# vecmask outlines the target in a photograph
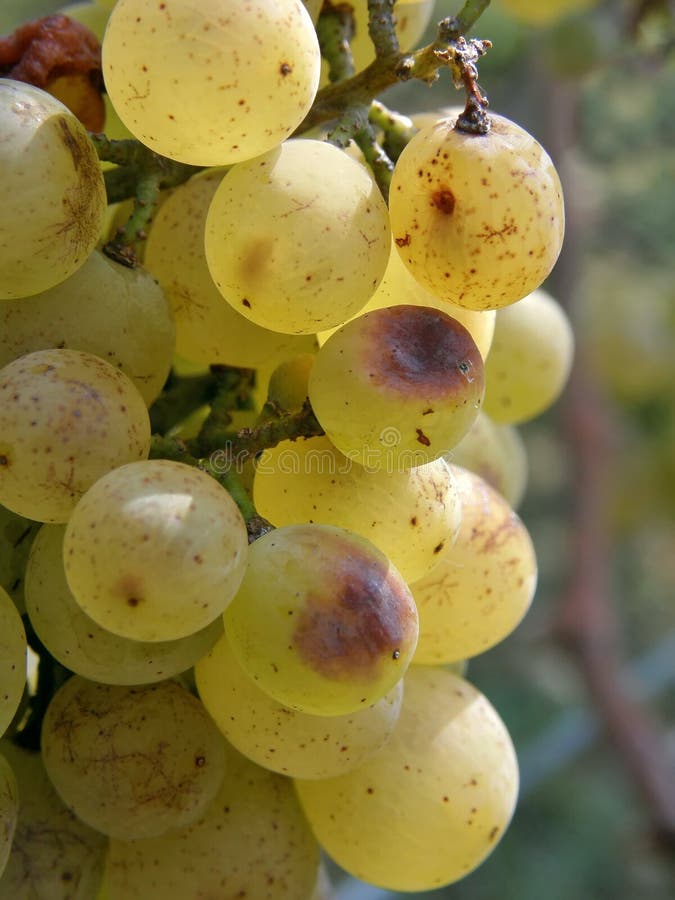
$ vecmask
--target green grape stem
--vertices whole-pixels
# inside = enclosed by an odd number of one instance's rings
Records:
[[[389,58],[400,53],[399,43],[395,28],[396,21],[393,7],[395,0],[368,0],[368,14],[369,18],[368,27],[369,34],[378,58]]]
[[[352,7],[346,3],[333,4],[328,1],[324,3],[321,14],[317,23],[317,34],[322,56],[328,64],[329,70],[329,82],[334,83],[349,78],[354,74],[354,62],[349,42],[354,34],[354,20]]]

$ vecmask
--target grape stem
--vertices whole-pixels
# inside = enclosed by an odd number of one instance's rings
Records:
[[[333,4],[329,0],[325,1],[316,28],[322,57],[326,60],[329,69],[328,76],[331,84],[353,76],[355,69],[350,44],[355,32],[353,9],[348,3]]]

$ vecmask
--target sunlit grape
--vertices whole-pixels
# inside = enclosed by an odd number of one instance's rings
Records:
[[[390,250],[391,235],[387,207],[370,173],[340,149],[323,141],[300,139],[287,142],[263,156],[238,165],[227,174],[215,194],[207,217],[205,243],[209,270],[222,295],[239,312],[264,328],[291,333],[311,333],[341,324],[360,309],[376,289],[384,273]]]
[[[50,779],[64,802],[86,823],[108,835],[124,840],[155,836],[196,821],[203,813],[221,785],[225,769],[222,738],[201,704],[193,695],[171,680],[148,686],[124,687],[98,684],[75,675],[60,688],[51,700],[43,722],[41,742],[43,761]]]
[[[509,823],[515,805],[519,774],[512,744],[502,720],[484,696],[465,680],[447,671],[412,666],[404,680],[404,701],[400,720],[388,744],[357,769],[336,778],[295,782],[302,805],[323,848],[339,865],[358,878],[393,891],[426,891],[457,880],[476,867],[493,849]]]
[[[273,5],[263,0],[177,0],[167,3],[148,4],[146,0],[119,0],[112,12],[103,43],[103,68],[106,87],[121,120],[139,140],[160,154],[190,164],[206,166],[222,165],[252,158],[279,144],[299,125],[312,103],[318,84],[320,60],[318,41],[310,16],[300,0],[277,0]]]
[[[393,174],[390,197],[390,213],[395,242],[403,260],[417,280],[431,292],[458,305],[478,310],[500,308],[520,299],[539,286],[551,270],[560,252],[565,225],[561,183],[551,160],[539,143],[520,126],[501,116],[490,114],[491,127],[487,134],[470,134],[455,128],[455,118],[444,119],[419,131],[402,152]]]
[[[83,611],[103,627],[119,635],[141,641],[169,641],[190,635],[210,624],[225,609],[239,586],[246,566],[248,540],[245,523],[229,493],[207,474],[196,468],[168,460],[153,460],[121,467],[98,481],[79,502],[68,523],[64,544],[65,571],[70,588]]]
[[[225,613],[225,629],[236,657],[258,686],[284,705],[316,715],[340,715],[362,709],[383,697],[403,675],[416,644],[417,614],[406,583],[382,553],[359,535],[326,525],[296,525],[277,529],[256,540],[250,547],[247,572],[237,595]]]

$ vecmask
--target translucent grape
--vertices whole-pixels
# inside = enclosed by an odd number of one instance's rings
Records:
[[[224,297],[238,311],[262,327],[289,333],[311,333],[343,323],[366,303],[378,285],[386,268],[391,242],[388,212],[380,191],[367,170],[337,147],[320,140],[291,140],[259,158],[237,165],[227,174],[215,194],[207,217],[205,243],[207,260],[212,277]]]
[[[502,423],[519,423],[535,417],[550,407],[559,396],[568,380],[574,353],[574,337],[570,323],[563,309],[554,298],[542,290],[537,290],[512,306],[498,312],[493,350],[486,366],[486,383],[485,410],[495,421]]]
[[[398,158],[391,182],[390,213],[395,242],[405,264],[420,283],[433,293],[456,304],[477,310],[498,308],[513,303],[537,288],[551,271],[561,249],[564,227],[564,214],[561,184],[550,157],[536,140],[516,124],[501,116],[490,114],[491,128],[486,135],[469,134],[455,129],[455,118],[444,119],[418,132]]]
[[[344,457],[325,436],[294,442],[284,441],[271,450],[265,450],[257,463],[254,484],[254,502],[259,513],[277,526],[315,522],[343,527],[367,538],[391,560],[407,582],[416,580],[435,566],[443,546],[452,541],[459,526],[460,506],[449,468],[443,459],[407,470],[395,471],[370,471]]]
[[[246,566],[248,539],[245,523],[229,493],[204,471],[170,460],[154,460],[122,467],[99,480],[81,500],[68,523],[64,544],[65,573],[71,590],[84,612],[106,629],[137,641],[171,641],[190,635],[209,625],[222,613],[239,587]]]
[[[414,662],[433,665],[461,660],[485,651],[506,637],[519,623],[529,608],[536,587],[537,565],[533,544],[525,526],[503,497],[474,473],[453,467],[462,501],[462,518],[457,540],[440,554],[437,566],[428,574],[411,586],[419,610],[420,634]]]
[[[398,682],[387,695],[371,706],[343,716],[316,716],[290,709],[280,704],[258,687],[239,665],[227,639],[224,635],[208,654],[195,667],[196,684],[202,701],[224,735],[241,753],[259,765],[287,776],[306,778],[322,778],[337,775],[356,767],[387,742],[399,716],[402,694],[402,681]]]
[[[344,775],[318,781],[296,781],[296,786],[305,812],[323,848],[342,867],[360,879],[394,891],[425,891],[456,881],[477,866],[489,854],[508,825],[515,805],[518,781],[517,762],[507,730],[493,707],[472,685],[446,670],[411,667],[404,680],[404,698],[401,716],[390,742],[360,767]]]
[[[223,297],[211,278],[205,256],[204,231],[209,205],[223,177],[222,171],[215,171],[193,178],[176,189],[158,211],[151,227],[146,248],[145,260],[148,267],[161,284],[172,306],[176,325],[176,352],[194,362],[207,364],[218,363],[253,368],[263,363],[274,365],[277,360],[311,349],[313,339],[308,336],[287,335],[258,326],[235,310]]]
[[[225,769],[222,738],[201,704],[193,695],[171,680],[148,686],[126,687],[97,684],[75,675],[60,688],[51,700],[43,722],[41,743],[44,764],[50,779],[64,802],[85,822],[105,834],[125,841],[158,835],[168,830],[190,824],[201,816],[221,785]]]
[[[122,121],[139,140],[162,155],[190,164],[205,166],[225,165],[261,155],[288,137],[303,120],[313,101],[319,80],[320,51],[312,20],[300,0],[278,0],[273,5],[265,0],[180,0],[150,5],[144,0],[119,0],[112,12],[103,43],[103,70],[107,90]]]
[[[0,877],[4,872],[10,852],[15,831],[18,814],[19,804],[18,786],[14,772],[4,756],[0,752]]]
[[[397,250],[393,247],[383,279],[374,294],[357,315],[361,315],[374,310],[396,305],[410,304],[430,307],[444,312],[461,323],[471,334],[483,358],[486,359],[492,342],[496,314],[494,310],[476,311],[457,306],[430,293],[417,281],[405,266]],[[337,328],[319,333],[318,337],[321,345]]]
[[[477,415],[483,396],[483,360],[469,332],[458,322],[440,311],[420,306],[402,305],[367,313],[344,325],[319,350],[310,375],[309,396],[317,418],[331,441],[348,457],[371,469],[384,468],[393,471],[429,462],[451,449],[467,432]]]
[[[254,765],[230,747],[226,746],[227,771],[222,785],[214,801],[195,824],[150,840],[134,841],[111,841],[106,871],[109,900],[165,900],[176,897],[185,900],[248,897],[257,900],[301,900],[309,897],[316,880],[319,861],[319,848],[303,815],[289,780]]]
[[[57,286],[32,297],[1,303],[0,308],[0,367],[31,351],[50,348],[70,348],[95,354],[123,372],[132,380],[148,406],[158,396],[169,372],[174,351],[175,329],[167,300],[158,284],[141,266],[131,268],[117,264],[96,249],[73,276]]]
[[[44,522],[65,522],[82,495],[97,479],[117,466],[147,457],[150,444],[150,426],[148,412],[142,397],[127,376],[94,354],[67,349],[50,349],[31,352],[0,369],[0,502],[22,516]]]
[[[24,592],[24,572],[32,541],[40,526],[35,522],[24,518],[13,513],[5,507],[0,506],[0,587],[5,589],[21,614],[25,613]]]
[[[14,717],[20,703],[26,681],[26,636],[21,618],[12,600],[5,590],[0,587],[0,736],[4,733]]]
[[[66,526],[45,525],[33,543],[26,571],[26,605],[32,626],[40,639],[52,655],[66,667],[88,679],[105,683],[124,685],[144,684],[167,679],[188,669],[212,647],[222,632],[222,623],[220,618],[196,633],[175,641],[143,642],[121,637],[103,629],[84,613],[73,597],[66,580],[63,561],[63,540]]]
[[[514,510],[520,505],[526,488],[528,475],[528,463],[526,449],[522,438],[516,427],[496,424],[482,409],[466,436],[445,457],[448,462],[476,473],[502,495]]]
[[[0,750],[10,763],[17,780],[20,798],[19,814],[10,855],[4,872],[0,878],[0,900],[92,900],[101,880],[107,841],[106,837],[84,824],[64,805],[51,784],[44,768],[41,755],[18,747],[9,741],[0,743]]]
[[[225,615],[225,629],[237,659],[256,684],[285,706],[317,715],[347,714],[376,702],[387,693],[402,676],[416,645],[417,614],[406,584],[383,554],[365,539],[342,529],[321,525],[296,525],[274,530],[253,543],[249,549],[249,565],[240,589]]]
[[[97,242],[106,208],[106,194],[98,157],[84,127],[61,102],[34,86],[0,78],[0,131],[3,137],[0,152],[0,299],[20,298],[43,291],[64,280],[83,264]]]

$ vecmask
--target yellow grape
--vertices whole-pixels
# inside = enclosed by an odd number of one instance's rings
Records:
[[[26,653],[27,649],[26,636],[21,618],[13,601],[4,589],[0,587],[0,737],[4,733],[10,724],[19,706],[26,682]]]
[[[493,849],[509,823],[515,805],[518,785],[517,763],[510,737],[498,714],[483,695],[465,680],[446,670],[412,666],[405,677],[403,707],[397,726],[388,744],[357,769],[335,778],[295,783],[304,810],[325,852],[353,876],[391,891],[427,891],[458,880],[480,864]]]
[[[516,509],[520,504],[526,489],[528,474],[528,463],[525,445],[519,431],[513,426],[496,424],[482,409],[466,436],[445,456],[447,462],[474,472],[482,478],[503,496],[512,508]]]
[[[91,900],[100,885],[108,839],[79,820],[62,802],[52,785],[45,771],[41,754],[21,748],[7,740],[0,744],[0,751],[8,760],[16,777],[20,797],[19,814],[11,850],[5,871],[0,878],[0,900]]]
[[[202,702],[226,738],[245,756],[259,765],[287,776],[306,778],[322,778],[337,775],[356,767],[387,742],[399,716],[402,694],[401,680],[382,698],[372,705],[349,714],[328,717],[308,714],[284,706],[260,689],[244,671],[232,651],[226,635],[195,666],[196,685]]]
[[[435,566],[444,545],[452,542],[460,523],[460,505],[448,465],[441,459],[411,469],[370,471],[348,459],[333,446],[327,437],[322,436],[294,442],[284,441],[271,450],[265,450],[257,463],[254,481],[254,502],[259,513],[277,526],[315,522],[342,527],[367,538],[389,558],[407,582],[418,579]]]
[[[0,410],[0,503],[21,515],[43,522],[66,522],[80,497],[97,479],[119,465],[148,457],[150,442],[150,426],[148,412],[142,397],[127,376],[96,355],[69,349],[48,349],[26,354],[0,369],[0,396],[4,397]]]
[[[557,400],[567,382],[572,365],[574,352],[574,335],[566,313],[557,301],[540,288],[508,308],[498,311],[492,352],[486,364],[486,389],[484,409],[497,423],[520,423],[540,415]]]
[[[421,129],[406,146],[396,164],[391,183],[390,212],[395,243],[406,266],[427,290],[460,306],[478,310],[500,308],[521,299],[541,284],[553,267],[561,249],[564,229],[564,212],[561,184],[550,157],[537,141],[517,124],[502,116],[490,114],[491,130],[485,135],[468,134],[456,129],[454,116]]]
[[[4,872],[10,852],[17,822],[19,807],[19,798],[17,781],[11,766],[0,751],[0,877]]]
[[[205,251],[211,275],[223,296],[236,310],[260,326],[287,333],[308,334],[342,323],[365,304],[383,277],[391,243],[388,209],[370,173],[343,151],[323,141],[302,139],[288,141],[263,156],[231,168],[214,195],[206,222]]]
[[[82,265],[96,244],[102,227],[106,208],[106,193],[97,154],[84,127],[65,105],[44,91],[31,85],[0,78],[0,209],[0,300],[19,298],[43,291],[66,279]]]
[[[65,803],[81,820],[105,834],[123,840],[151,837],[194,822],[203,814],[221,785],[226,770],[221,736],[202,705],[193,695],[172,680],[153,685],[129,687],[98,684],[74,674],[52,697],[44,718],[41,735],[42,758],[50,780]]]
[[[26,606],[31,624],[39,638],[53,656],[66,667],[88,679],[104,683],[127,685],[150,683],[170,678],[188,669],[212,647],[222,632],[222,622],[219,618],[196,633],[174,641],[144,642],[121,637],[102,628],[82,611],[68,587],[63,564],[63,540],[66,526],[44,525],[34,541],[26,568]]]
[[[230,494],[205,472],[182,463],[165,460],[152,460],[120,467],[97,481],[79,502],[68,523],[64,544],[65,569],[69,587],[83,611],[101,626],[121,636],[141,641],[167,641],[189,636],[210,624],[222,613],[239,587],[246,566],[248,539],[245,523]]]
[[[356,316],[378,309],[397,305],[410,304],[430,307],[444,312],[461,323],[469,331],[484,359],[486,359],[492,340],[495,323],[496,312],[492,310],[476,311],[457,306],[430,293],[414,278],[401,259],[400,255],[393,245],[382,281],[368,302]],[[338,329],[334,328],[318,334],[320,345]]]
[[[515,629],[529,608],[536,588],[537,564],[534,548],[528,530],[504,498],[474,473],[452,466],[462,500],[462,519],[456,541],[445,548],[433,570],[411,586],[420,616],[420,634],[414,662],[431,665],[450,663],[482,653],[502,640]]]
[[[314,361],[315,353],[304,353],[293,357],[279,364],[271,374],[268,387],[268,400],[277,404],[281,409],[290,410],[301,408],[308,397],[308,389],[309,375]]]
[[[170,369],[174,348],[175,330],[167,300],[159,285],[143,267],[130,268],[116,263],[96,249],[80,268],[64,282],[37,295],[0,304],[0,367],[31,351],[50,348],[69,348],[95,354],[129,376],[148,406],[159,395]]]
[[[300,0],[207,0],[179,0],[150,4],[143,0],[119,0],[111,14],[103,43],[102,58],[106,88],[121,120],[140,141],[162,155],[193,165],[214,166],[229,164],[258,156],[285,140],[303,120],[317,92],[320,66],[320,50],[312,20]]]
[[[544,0],[505,0],[500,0],[501,4],[505,10],[515,18],[525,23],[544,26],[549,25],[568,14],[590,8],[598,4],[598,0]]]
[[[172,307],[176,326],[176,352],[190,361],[207,365],[215,363],[254,368],[309,349],[310,338],[283,334],[260,327],[239,313],[224,299],[211,278],[205,256],[204,231],[208,209],[214,194],[222,180],[223,172],[219,169],[191,179],[174,190],[158,211],[149,232],[144,263],[161,284]]]
[[[423,306],[401,305],[367,313],[349,322],[332,335],[320,349],[310,373],[309,396],[319,422],[334,445],[349,458],[372,470],[384,468],[391,472],[430,462],[450,450],[470,428],[480,408],[484,389],[483,360],[474,340],[463,325],[443,312]]]
[[[316,715],[342,715],[372,705],[389,691],[403,675],[414,650],[417,637],[417,613],[406,583],[384,555],[365,539],[343,529],[317,524],[286,526],[266,534],[250,545],[248,568],[240,589],[225,613],[225,630],[238,661],[259,687],[285,706]]]
[[[111,840],[105,874],[108,900],[193,900],[250,898],[254,900],[304,900],[309,897],[317,878],[320,850],[303,815],[289,780],[255,765],[225,744],[226,775],[216,797],[200,819],[190,826],[174,830],[156,838],[137,841]]]

